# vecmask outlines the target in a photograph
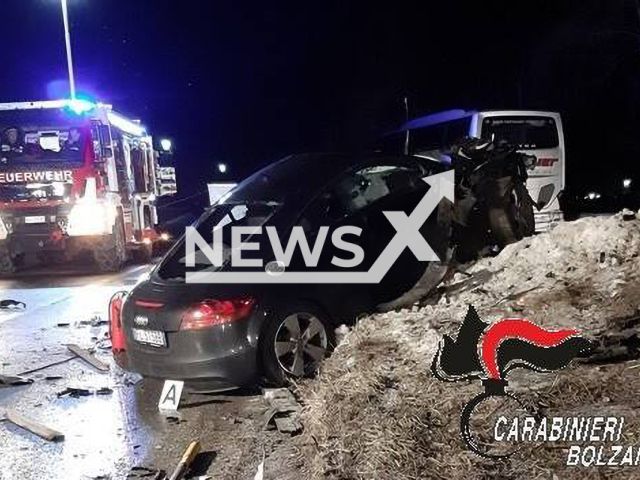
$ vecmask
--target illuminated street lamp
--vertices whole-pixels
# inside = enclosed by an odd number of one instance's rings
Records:
[[[164,152],[168,152],[171,151],[172,145],[172,143],[170,139],[163,138],[162,140],[161,138],[160,145],[161,147]]]
[[[217,166],[219,172],[222,173],[226,173],[227,171],[227,165],[223,163],[219,163]]]
[[[632,183],[632,179],[628,178],[625,178],[623,181],[623,188],[627,189],[630,188],[630,187]]]

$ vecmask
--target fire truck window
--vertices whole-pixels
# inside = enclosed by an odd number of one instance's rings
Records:
[[[124,155],[124,150],[122,140],[122,136],[118,135],[115,139],[114,144],[115,150],[114,154],[115,157],[116,169],[118,181],[118,185],[120,190],[128,193],[128,184],[126,170],[126,165]],[[124,196],[124,201],[128,202],[128,196]]]
[[[86,125],[82,119],[74,119],[56,111],[35,109],[24,111],[6,111],[0,112],[0,162],[7,164],[31,164],[43,162],[50,162],[79,163],[83,161],[84,144],[88,136]]]
[[[110,130],[108,125],[100,125],[99,128],[98,133],[102,150],[104,156],[109,157],[113,155],[112,147],[112,143]]]
[[[147,191],[146,190],[144,159],[143,153],[140,149],[136,148],[131,151],[132,164],[134,176],[135,188],[136,192],[142,193]]]

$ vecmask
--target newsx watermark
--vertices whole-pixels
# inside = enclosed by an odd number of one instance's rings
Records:
[[[295,250],[299,246],[307,268],[317,267],[322,250],[327,242],[329,227],[321,227],[313,245],[308,242],[303,227],[295,225],[286,243],[280,239],[275,227],[231,226],[230,259],[225,258],[225,247],[222,240],[222,228],[214,228],[212,245],[205,241],[195,227],[187,227],[185,239],[185,264],[188,269],[196,266],[196,248],[204,255],[212,267],[199,271],[187,271],[185,278],[186,283],[248,283],[253,284],[276,283],[303,283],[318,284],[323,283],[368,284],[379,283],[405,249],[409,248],[419,261],[441,261],[420,232],[422,226],[444,197],[454,203],[454,170],[422,178],[431,187],[408,216],[404,211],[388,211],[382,212],[397,232],[368,271],[286,271]],[[332,232],[330,239],[333,246],[350,254],[351,258],[332,257],[331,264],[343,268],[355,268],[363,262],[365,253],[361,246],[347,241],[346,235],[361,235],[362,228],[354,226],[341,226]],[[264,260],[256,258],[243,258],[243,252],[258,250],[258,243],[250,241],[243,241],[244,237],[266,234],[271,245],[276,261],[264,264]],[[235,267],[264,268],[256,271],[216,271],[228,261]]]

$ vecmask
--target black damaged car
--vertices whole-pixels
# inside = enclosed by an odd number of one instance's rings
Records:
[[[409,215],[430,188],[423,178],[444,171],[446,167],[431,161],[409,156],[329,154],[306,154],[290,156],[261,170],[242,182],[225,198],[205,212],[194,226],[204,241],[212,243],[214,229],[220,229],[225,246],[223,266],[216,268],[199,248],[189,261],[184,237],[169,251],[144,282],[137,285],[126,298],[121,311],[129,368],[148,377],[186,381],[189,388],[195,391],[220,391],[253,384],[262,378],[273,384],[282,384],[289,379],[313,374],[335,343],[335,328],[400,297],[420,282],[434,286],[441,280],[444,270],[438,262],[418,261],[410,248],[405,248],[380,283],[369,284],[322,283],[314,284],[237,284],[186,283],[186,272],[237,270],[228,260],[232,255],[231,226],[262,227],[262,233],[243,237],[242,241],[258,243],[257,250],[242,250],[242,258],[260,258],[262,270],[283,267],[275,259],[265,227],[276,227],[284,249],[295,226],[302,228],[311,250],[319,239],[325,240],[315,259],[315,266],[309,266],[298,244],[285,271],[317,270],[337,273],[346,269],[335,264],[335,259],[352,260],[361,252],[361,263],[349,270],[368,271],[397,232],[383,212],[402,211]],[[447,216],[437,210],[420,228],[420,232],[440,259],[448,258],[451,227]],[[344,235],[353,248],[331,241],[332,232],[343,225],[361,229],[359,234]]]

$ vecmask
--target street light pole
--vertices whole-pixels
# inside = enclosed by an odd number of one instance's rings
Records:
[[[70,96],[73,101],[76,97],[75,87],[75,83],[73,69],[73,65],[71,47],[70,38],[68,17],[67,6],[67,0],[61,0],[61,4],[62,10],[64,27],[68,70],[69,80]]]

